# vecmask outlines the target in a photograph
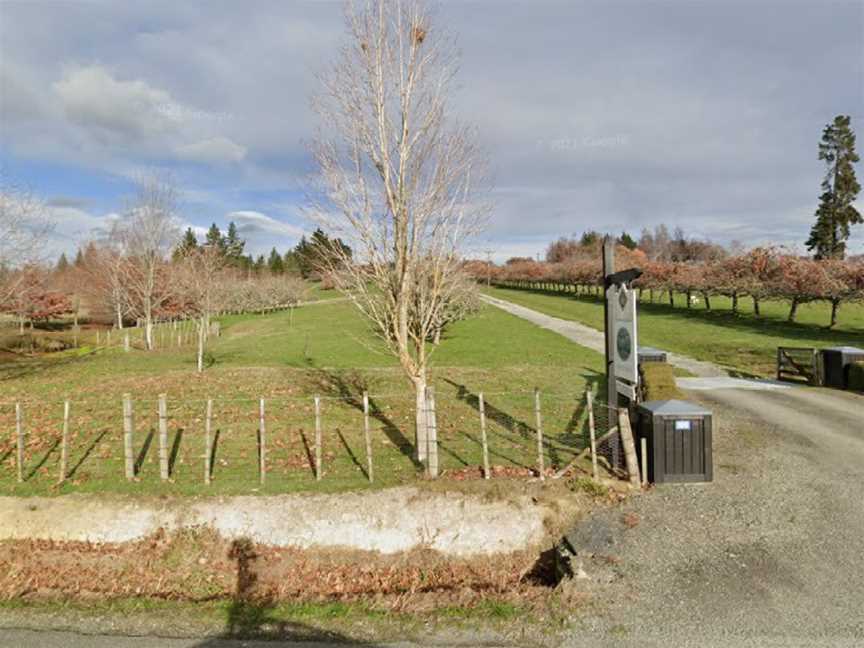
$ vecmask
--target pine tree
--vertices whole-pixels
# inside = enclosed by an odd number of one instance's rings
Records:
[[[618,244],[630,250],[634,250],[638,245],[635,239],[631,236],[625,231],[622,231],[622,233],[617,240]]]
[[[253,271],[257,274],[259,274],[263,271],[266,266],[266,261],[263,254],[258,256],[254,263],[253,267]]]
[[[84,266],[85,262],[84,256],[82,251],[79,247],[74,262],[75,267],[79,268]]]
[[[300,265],[298,260],[298,256],[295,250],[290,250],[285,253],[283,260],[283,266],[285,274],[297,275],[301,274]]]
[[[56,270],[59,272],[62,272],[68,269],[69,263],[65,253],[61,253],[56,266]]]
[[[284,273],[284,265],[282,257],[277,251],[275,247],[272,249],[268,259],[267,265],[271,274],[280,275]]]
[[[190,226],[183,235],[180,242],[175,249],[173,255],[174,261],[179,260],[198,249],[198,243],[197,238]]]
[[[237,228],[233,221],[229,223],[226,237],[224,239],[224,248],[226,256],[230,262],[238,263],[243,256],[245,245],[245,241],[240,238]]]
[[[218,226],[213,222],[206,235],[204,245],[207,247],[215,247],[221,250],[225,250],[225,241]]]
[[[844,259],[851,225],[861,224],[864,220],[853,204],[861,188],[856,178],[854,164],[860,160],[855,151],[855,136],[850,124],[851,120],[849,116],[838,115],[831,124],[826,125],[819,146],[819,159],[826,162],[826,174],[821,186],[823,191],[820,197],[820,203],[816,211],[816,219],[806,244],[809,251],[813,251],[816,259]]]

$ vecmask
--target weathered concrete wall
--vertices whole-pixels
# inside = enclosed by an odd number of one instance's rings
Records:
[[[536,547],[544,540],[544,520],[551,509],[526,497],[511,501],[490,501],[464,494],[424,492],[410,486],[373,492],[326,495],[295,495],[248,497],[155,499],[76,495],[47,498],[22,498],[0,497],[0,539],[47,539],[59,541],[122,542],[142,539],[162,528],[169,532],[193,527],[208,527],[228,539],[244,537],[268,545],[304,548],[344,548],[395,553],[424,547],[458,557],[512,552]]]

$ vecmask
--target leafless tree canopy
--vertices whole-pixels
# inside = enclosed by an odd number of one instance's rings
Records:
[[[15,186],[3,178],[0,178],[0,303],[13,296],[21,273],[14,273],[15,269],[40,262],[46,239],[53,227],[48,217],[45,204],[30,192]]]
[[[424,425],[419,414],[425,389],[429,349],[426,343],[443,320],[443,310],[454,301],[453,290],[458,290],[459,253],[469,237],[476,233],[487,210],[474,191],[483,178],[481,159],[469,128],[454,121],[447,108],[458,58],[454,42],[433,20],[423,1],[371,0],[363,3],[349,3],[346,8],[347,38],[331,70],[322,76],[322,92],[312,101],[322,123],[313,151],[319,165],[322,199],[313,212],[334,236],[344,239],[355,251],[353,260],[336,248],[327,257],[330,271],[339,289],[351,296],[362,312],[372,320],[417,390],[419,455],[423,458]]]
[[[167,260],[180,232],[177,222],[178,200],[177,190],[169,178],[151,175],[139,180],[136,194],[125,211],[122,219],[112,231],[112,240],[119,254],[120,262],[118,269],[122,274],[120,281],[125,290],[132,312],[143,319],[145,328],[145,342],[148,349],[153,348],[152,327],[155,313],[171,298],[173,278]]]

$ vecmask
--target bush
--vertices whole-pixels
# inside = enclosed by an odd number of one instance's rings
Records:
[[[849,390],[864,392],[864,361],[855,361],[848,366],[847,371],[847,386]]]
[[[677,386],[672,366],[667,363],[655,362],[647,362],[640,365],[640,372],[642,396],[643,401],[679,399],[684,399],[683,395]]]

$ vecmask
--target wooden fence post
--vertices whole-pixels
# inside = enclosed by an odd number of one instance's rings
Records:
[[[320,411],[320,398],[317,394],[314,398],[315,422],[315,473],[316,481],[320,481],[322,477],[321,472],[322,438]]]
[[[169,478],[168,434],[167,419],[167,394],[160,394],[158,398],[159,438],[159,450],[160,476],[163,481]]]
[[[63,483],[66,479],[68,459],[69,426],[70,416],[70,403],[67,399],[64,403],[61,444],[60,473],[58,483]]]
[[[428,386],[427,390],[427,471],[429,476],[436,479],[439,474],[437,431],[437,421],[435,400],[434,387]]]
[[[124,438],[125,475],[128,481],[134,479],[135,475],[135,470],[133,448],[133,431],[134,425],[132,400],[130,394],[124,394],[123,400]]]
[[[534,393],[534,406],[537,441],[537,463],[540,480],[545,482],[545,465],[543,451],[543,440],[542,423],[540,397],[539,389],[535,388]]]
[[[619,415],[619,433],[624,451],[627,470],[631,486],[638,488],[640,484],[639,468],[635,450],[635,446],[629,417],[629,413],[626,407],[622,407],[618,409]]]
[[[592,467],[592,476],[594,480],[598,480],[598,468],[596,442],[596,435],[593,405],[593,394],[589,389],[586,393],[587,409],[590,440],[590,447]]]
[[[641,482],[643,487],[647,486],[648,481],[647,476],[647,438],[643,436],[640,440],[641,460]]]
[[[481,433],[482,452],[484,479],[490,479],[490,472],[487,435],[485,409],[485,402],[483,393],[481,391],[478,395]]]
[[[24,434],[23,409],[20,403],[16,402],[15,406],[16,422],[16,448],[17,480],[19,483],[24,481]]]
[[[363,394],[364,431],[367,459],[367,475],[371,484],[374,480],[373,473],[373,461],[371,437],[369,419],[369,402],[368,393],[364,391]]]
[[[212,468],[211,464],[212,454],[212,440],[211,436],[212,414],[212,399],[208,399],[206,404],[205,427],[205,446],[204,469],[204,481],[207,486],[211,483],[211,478]]]
[[[266,452],[265,429],[265,399],[261,398],[259,402],[259,462],[260,484],[264,486],[266,474]]]

